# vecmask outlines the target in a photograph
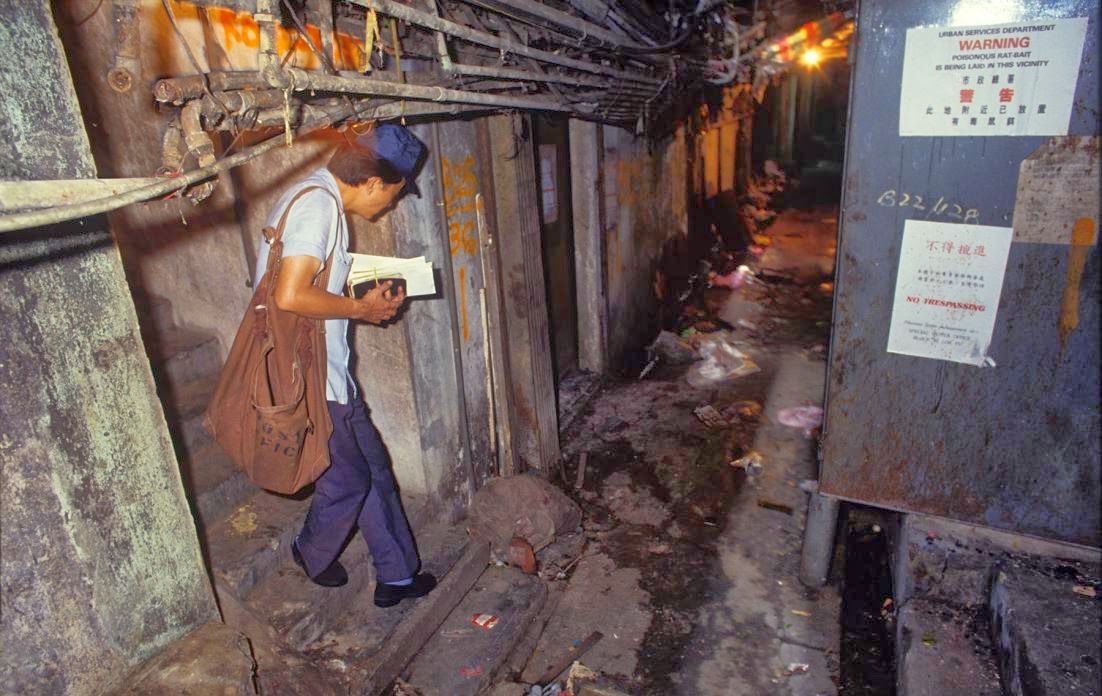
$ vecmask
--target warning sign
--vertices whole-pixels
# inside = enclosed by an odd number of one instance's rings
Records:
[[[987,355],[992,334],[1013,232],[1012,228],[907,220],[904,228],[887,352],[952,361],[979,366],[995,364]]]
[[[900,105],[900,136],[954,136],[1067,135],[1087,26],[1086,17],[998,25],[947,27],[916,27],[907,30]]]

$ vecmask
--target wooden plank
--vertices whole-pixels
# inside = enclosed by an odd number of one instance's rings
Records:
[[[525,115],[490,117],[490,126],[497,229],[509,231],[497,236],[504,304],[506,346],[512,373],[512,387],[516,419],[513,434],[514,454],[518,471],[533,468],[548,474],[559,457],[558,427],[549,338],[548,317],[540,240],[539,203],[531,128]]]
[[[569,124],[570,170],[573,221],[575,279],[576,289],[579,368],[602,374],[607,366],[607,326],[608,314],[604,278],[604,249],[601,208],[604,201],[601,187],[591,183],[599,181],[602,163],[601,129],[594,123],[572,119]]]
[[[483,191],[479,198],[477,210],[485,295],[485,303],[491,367],[492,407],[496,432],[496,449],[499,475],[505,476],[517,473],[513,442],[515,416],[511,386],[513,381],[506,342],[501,275],[501,264],[496,238],[497,234],[496,195],[492,170],[493,153],[491,144],[488,119],[479,119],[476,125],[479,159],[485,163],[488,175],[483,178]]]
[[[472,485],[476,490],[496,469],[488,424],[490,417],[490,396],[487,387],[487,367],[485,357],[485,340],[481,318],[483,312],[480,289],[484,287],[482,254],[477,223],[476,197],[484,189],[488,166],[479,156],[475,124],[469,121],[453,121],[437,124],[444,209],[447,223],[447,243],[452,272],[452,282],[446,293],[451,296],[458,327],[458,354],[462,375],[462,387],[465,406],[468,449],[466,454],[472,471]]]
[[[451,303],[447,299],[451,286],[448,281],[450,269],[444,208],[436,204],[443,200],[438,155],[435,146],[435,126],[428,124],[411,125],[413,133],[430,147],[428,157],[417,179],[422,197],[406,196],[383,220],[394,229],[396,255],[404,257],[425,256],[440,273],[438,281],[443,292],[438,299],[410,302],[398,326],[404,329],[416,405],[416,417],[426,491],[442,502],[441,516],[447,517],[460,514],[468,502],[464,496],[456,496],[452,491],[471,492],[462,482],[470,478],[462,454],[465,448],[466,430],[457,354],[458,344]]]
[[[372,658],[366,671],[367,676],[358,692],[364,696],[376,696],[400,675],[402,671],[472,587],[489,563],[489,544],[471,539],[462,557],[429,595],[419,600],[415,609],[399,626]]]

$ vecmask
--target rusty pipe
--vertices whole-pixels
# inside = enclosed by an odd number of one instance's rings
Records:
[[[277,50],[277,17],[275,13],[276,0],[256,0],[256,10],[253,15],[259,29],[259,37],[257,59],[258,70],[265,83],[272,87],[287,90],[290,86],[290,81],[281,65]]]
[[[117,93],[127,93],[141,74],[140,51],[140,0],[112,0],[112,22],[114,26],[114,36],[115,46],[113,63],[106,76],[108,86]]]
[[[524,70],[492,66],[484,66],[468,64],[453,64],[451,73],[467,76],[489,77],[512,80],[539,82],[549,82],[581,86],[595,87],[610,90],[615,88],[641,92],[649,94],[654,92],[654,89],[635,85],[628,85],[616,86],[609,80],[594,77],[574,76],[551,73],[542,74]]]
[[[180,112],[180,125],[184,138],[184,143],[187,151],[196,157],[200,167],[207,167],[214,164],[216,160],[213,142],[210,137],[202,128],[201,119],[203,103],[197,100],[188,103]],[[196,203],[206,199],[213,193],[214,181],[206,181],[190,190],[187,195]]]
[[[58,206],[43,210],[0,216],[0,233],[55,224],[109,212],[133,204],[161,197],[181,190],[248,162],[284,143],[283,134],[279,133],[259,143],[244,148],[235,154],[223,158],[208,166],[195,169],[151,185],[137,188],[122,194],[77,204]],[[337,116],[303,124],[299,129],[300,135],[321,128],[329,127],[353,114],[352,109],[348,108]]]
[[[204,75],[189,75],[179,77],[160,79],[153,86],[153,97],[157,102],[180,104],[187,100],[200,97],[205,94]],[[206,74],[211,90],[222,91],[261,88],[267,88],[267,83],[254,71],[216,71]]]

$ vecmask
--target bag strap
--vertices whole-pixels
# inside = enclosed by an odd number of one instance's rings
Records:
[[[339,237],[342,223],[340,202],[332,192],[322,186],[312,185],[301,189],[293,196],[284,209],[276,228],[267,227],[262,231],[270,246],[265,273],[268,277],[267,291],[265,301],[267,306],[272,306],[272,298],[282,260],[282,238],[290,211],[295,203],[306,194],[315,190],[321,190],[332,198],[337,207],[337,218],[336,232],[333,236],[332,246],[321,266],[313,278],[315,286],[323,276],[327,285],[332,260]]]
[[[313,284],[321,287],[322,290],[328,291],[329,272],[333,267],[333,255],[337,249],[337,243],[341,234],[341,226],[346,223],[341,218],[341,204],[329,189],[319,186],[305,186],[290,199],[281,216],[276,230],[269,227],[264,228],[264,236],[271,247],[268,251],[268,268],[263,271],[269,277],[263,305],[257,305],[257,309],[263,308],[264,331],[271,337],[271,314],[276,305],[272,295],[276,294],[276,282],[279,277],[279,270],[283,260],[283,230],[287,225],[287,219],[291,212],[291,208],[301,197],[315,189],[326,193],[337,206],[337,219],[336,232],[333,238],[333,247],[328,253],[320,268],[314,275]],[[314,325],[321,334],[325,334],[325,319],[314,319]]]

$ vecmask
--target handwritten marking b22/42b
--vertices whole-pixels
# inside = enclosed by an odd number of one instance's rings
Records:
[[[883,192],[877,200],[878,204],[885,207],[910,207],[920,211],[925,211],[927,219],[937,216],[942,216],[960,220],[964,223],[978,223],[978,210],[974,208],[965,209],[959,204],[946,201],[944,197],[940,197],[933,203],[929,205],[924,202],[923,196],[915,195],[890,189]]]

